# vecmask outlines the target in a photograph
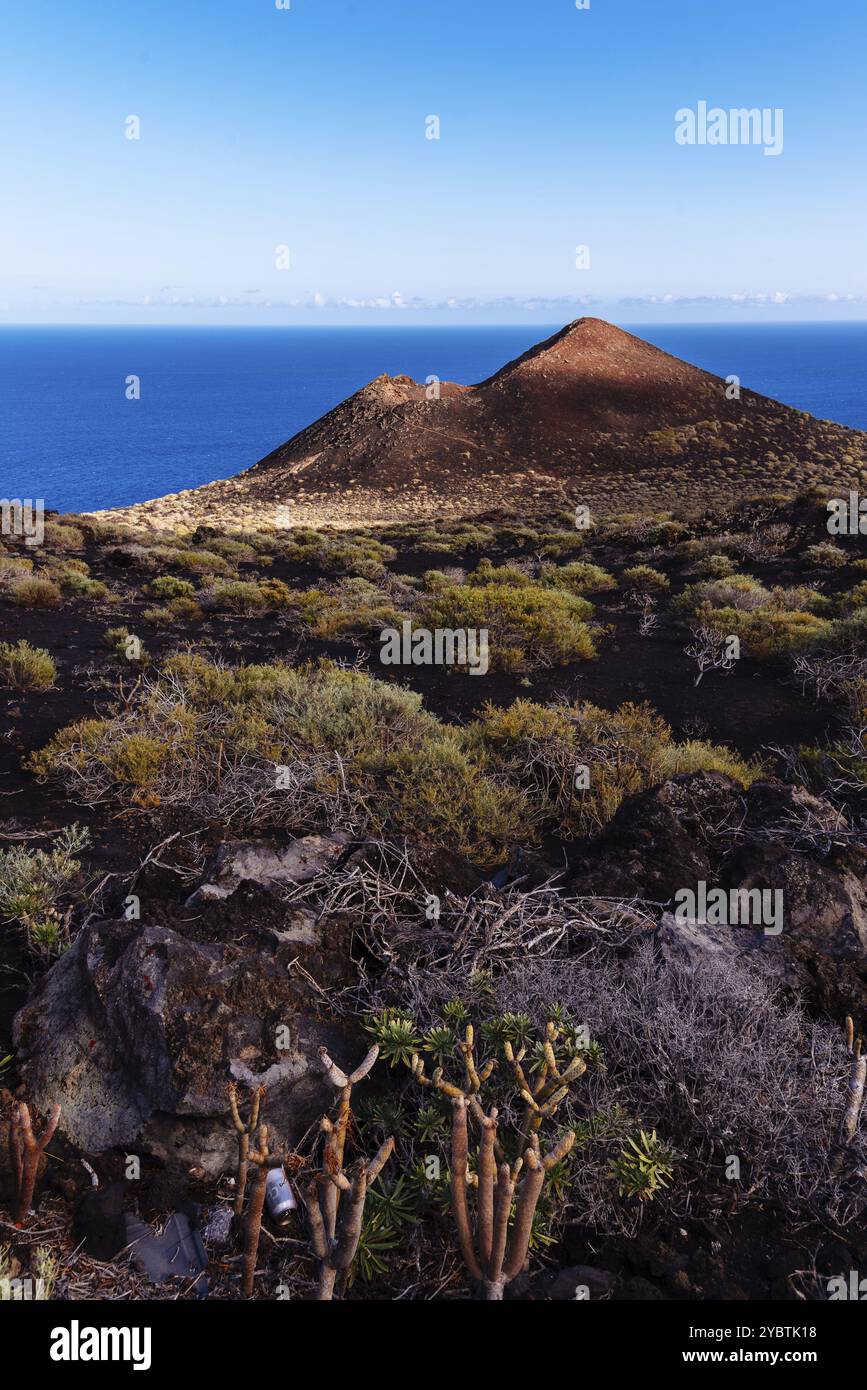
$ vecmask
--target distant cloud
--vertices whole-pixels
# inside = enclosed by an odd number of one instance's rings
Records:
[[[845,293],[834,290],[823,293],[799,294],[780,289],[754,291],[740,290],[727,294],[681,295],[665,292],[629,296],[605,295],[454,296],[440,297],[407,296],[397,289],[386,295],[354,296],[330,296],[321,290],[309,290],[292,297],[271,297],[261,290],[213,294],[192,293],[179,286],[162,286],[153,292],[135,297],[104,297],[64,294],[56,288],[41,295],[37,306],[42,312],[73,307],[80,312],[138,311],[150,317],[161,310],[218,317],[223,312],[269,318],[283,314],[329,313],[351,317],[356,314],[393,315],[447,314],[477,316],[481,314],[531,316],[550,322],[567,321],[586,313],[607,317],[646,311],[658,318],[660,311],[706,311],[728,314],[734,309],[761,315],[763,310],[782,309],[816,315],[824,308],[833,307],[839,312],[867,306],[867,293]],[[10,313],[25,306],[23,301],[7,300],[0,312]]]

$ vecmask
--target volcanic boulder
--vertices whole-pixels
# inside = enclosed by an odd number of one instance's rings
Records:
[[[298,956],[321,976],[346,977],[348,926],[329,921],[330,944],[321,937],[305,948],[298,941],[309,941],[311,927],[306,913],[296,932],[284,914],[284,930],[226,927],[223,905],[211,909],[210,933],[205,912],[173,922],[98,921],[84,928],[72,946],[47,973],[37,993],[16,1018],[14,1034],[21,1074],[28,1095],[40,1108],[59,1100],[63,1109],[61,1128],[76,1146],[93,1154],[118,1146],[165,1160],[171,1158],[215,1175],[232,1165],[236,1139],[228,1117],[227,1080],[266,1087],[264,1111],[276,1144],[291,1144],[333,1100],[318,1071],[318,1047],[324,1044],[341,1055],[347,1043],[338,1026],[317,1016],[316,992],[291,965]],[[267,904],[246,902],[250,920],[264,917]]]

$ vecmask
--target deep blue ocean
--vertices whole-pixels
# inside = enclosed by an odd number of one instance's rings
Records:
[[[226,477],[246,468],[377,375],[406,373],[421,381],[431,374],[465,383],[478,382],[560,326],[333,328],[0,327],[0,496],[43,497],[48,506],[70,511],[124,505]],[[824,418],[867,429],[867,323],[848,324],[639,326],[631,330],[670,352],[722,376],[737,373],[743,385]],[[127,400],[125,382],[133,374],[141,379],[141,399]]]

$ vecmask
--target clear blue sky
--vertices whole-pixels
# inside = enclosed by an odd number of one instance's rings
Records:
[[[866,13],[865,0],[590,0],[589,11],[562,0],[296,0],[288,11],[258,0],[1,0],[0,86],[0,322],[250,323],[563,321],[586,311],[625,321],[867,317]],[[675,112],[703,101],[717,107],[783,108],[784,148],[777,158],[757,146],[681,146],[674,141]],[[577,245],[590,247],[590,269],[575,269]],[[425,119],[440,117],[440,140],[425,139]],[[124,138],[129,115],[142,121],[139,141]],[[290,247],[290,269],[275,267],[275,247]]]

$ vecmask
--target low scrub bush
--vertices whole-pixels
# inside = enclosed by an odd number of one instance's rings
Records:
[[[724,578],[735,573],[736,567],[734,560],[727,555],[720,553],[713,553],[704,558],[697,560],[693,569],[700,574],[710,579],[719,579]],[[701,546],[699,542],[691,542],[688,544]]]
[[[812,613],[796,611],[780,612],[764,609],[753,612],[744,612],[730,607],[703,611],[703,621],[720,633],[739,636],[744,652],[759,661],[774,661],[806,651],[828,638],[833,629],[830,622]]]
[[[804,563],[809,567],[814,567],[826,569],[839,569],[845,567],[849,562],[850,557],[845,550],[831,542],[827,541],[808,546],[804,552]]]
[[[27,557],[14,555],[0,549],[0,587],[6,588],[33,574],[33,561]]]
[[[46,520],[44,526],[44,544],[48,550],[80,550],[84,548],[86,538],[83,530],[76,525],[59,520]]]
[[[849,612],[859,609],[867,608],[867,580],[863,580],[852,589],[841,597],[840,603],[844,611]]]
[[[207,605],[220,612],[236,614],[248,614],[263,610],[267,605],[267,598],[257,582],[236,580],[217,584],[209,594],[207,600]]]
[[[35,576],[21,579],[13,585],[10,595],[12,602],[19,606],[50,609],[60,607],[62,600],[62,594],[58,585],[48,579]]]
[[[423,709],[420,695],[326,663],[296,670],[280,663],[232,668],[214,664],[194,655],[170,657],[159,677],[144,684],[136,703],[105,719],[81,721],[61,731],[29,763],[38,777],[57,779],[85,805],[103,801],[138,806],[157,819],[250,827],[287,826],[297,830],[341,827],[361,832],[384,831],[441,839],[480,861],[494,861],[520,833],[526,815],[522,797],[513,789],[499,785],[473,760],[460,733]]]
[[[474,586],[469,584],[451,586],[424,598],[418,608],[417,624],[431,630],[486,629],[489,634],[489,656],[491,668],[515,673],[533,669],[537,665],[548,666],[595,658],[596,650],[587,622],[594,609],[584,598],[557,590],[545,590],[529,581],[521,585],[496,582]]]
[[[579,595],[609,591],[617,588],[617,580],[603,568],[593,563],[579,561],[561,565],[543,564],[538,578],[543,585]]]
[[[621,577],[624,588],[640,594],[654,594],[666,591],[670,588],[670,581],[665,574],[651,566],[642,564],[626,568],[622,573]]]
[[[60,899],[73,888],[79,878],[81,864],[76,855],[89,844],[89,833],[76,825],[61,831],[50,850],[28,850],[20,846],[0,853],[0,919],[19,923],[23,928],[32,947],[42,953],[53,954],[64,945],[66,923],[59,910]]]
[[[0,682],[13,690],[22,691],[45,691],[54,687],[57,674],[56,664],[46,649],[32,647],[26,640],[19,640],[16,644],[0,643]]]
[[[676,601],[677,608],[698,614],[705,606],[712,609],[735,609],[746,612],[766,607],[772,600],[771,592],[751,575],[734,574],[720,578],[707,580],[687,587]]]
[[[158,557],[192,573],[201,574],[228,575],[232,572],[232,567],[223,556],[207,549],[194,549],[180,548],[174,551],[160,552]]]
[[[760,772],[728,749],[701,742],[674,744],[670,727],[649,705],[624,704],[612,713],[589,703],[543,706],[521,699],[506,709],[485,705],[481,718],[467,729],[467,740],[484,767],[525,795],[532,829],[545,832],[554,831],[569,838],[593,834],[612,818],[625,796],[636,793],[678,772],[713,770],[725,772],[746,787]]]
[[[295,564],[307,566],[321,572],[359,574],[369,579],[376,579],[384,574],[387,563],[396,558],[397,552],[393,547],[366,535],[341,533],[337,535],[330,535],[307,528],[295,528],[291,533],[291,538],[281,544],[279,550],[282,559]]]
[[[193,583],[188,580],[172,575],[162,575],[151,581],[147,586],[147,592],[156,599],[166,600],[181,597],[193,597],[196,591]]]
[[[175,625],[201,622],[204,616],[202,608],[195,599],[183,595],[171,600],[166,605],[151,606],[144,609],[142,614],[143,620],[158,628],[168,628]]]

